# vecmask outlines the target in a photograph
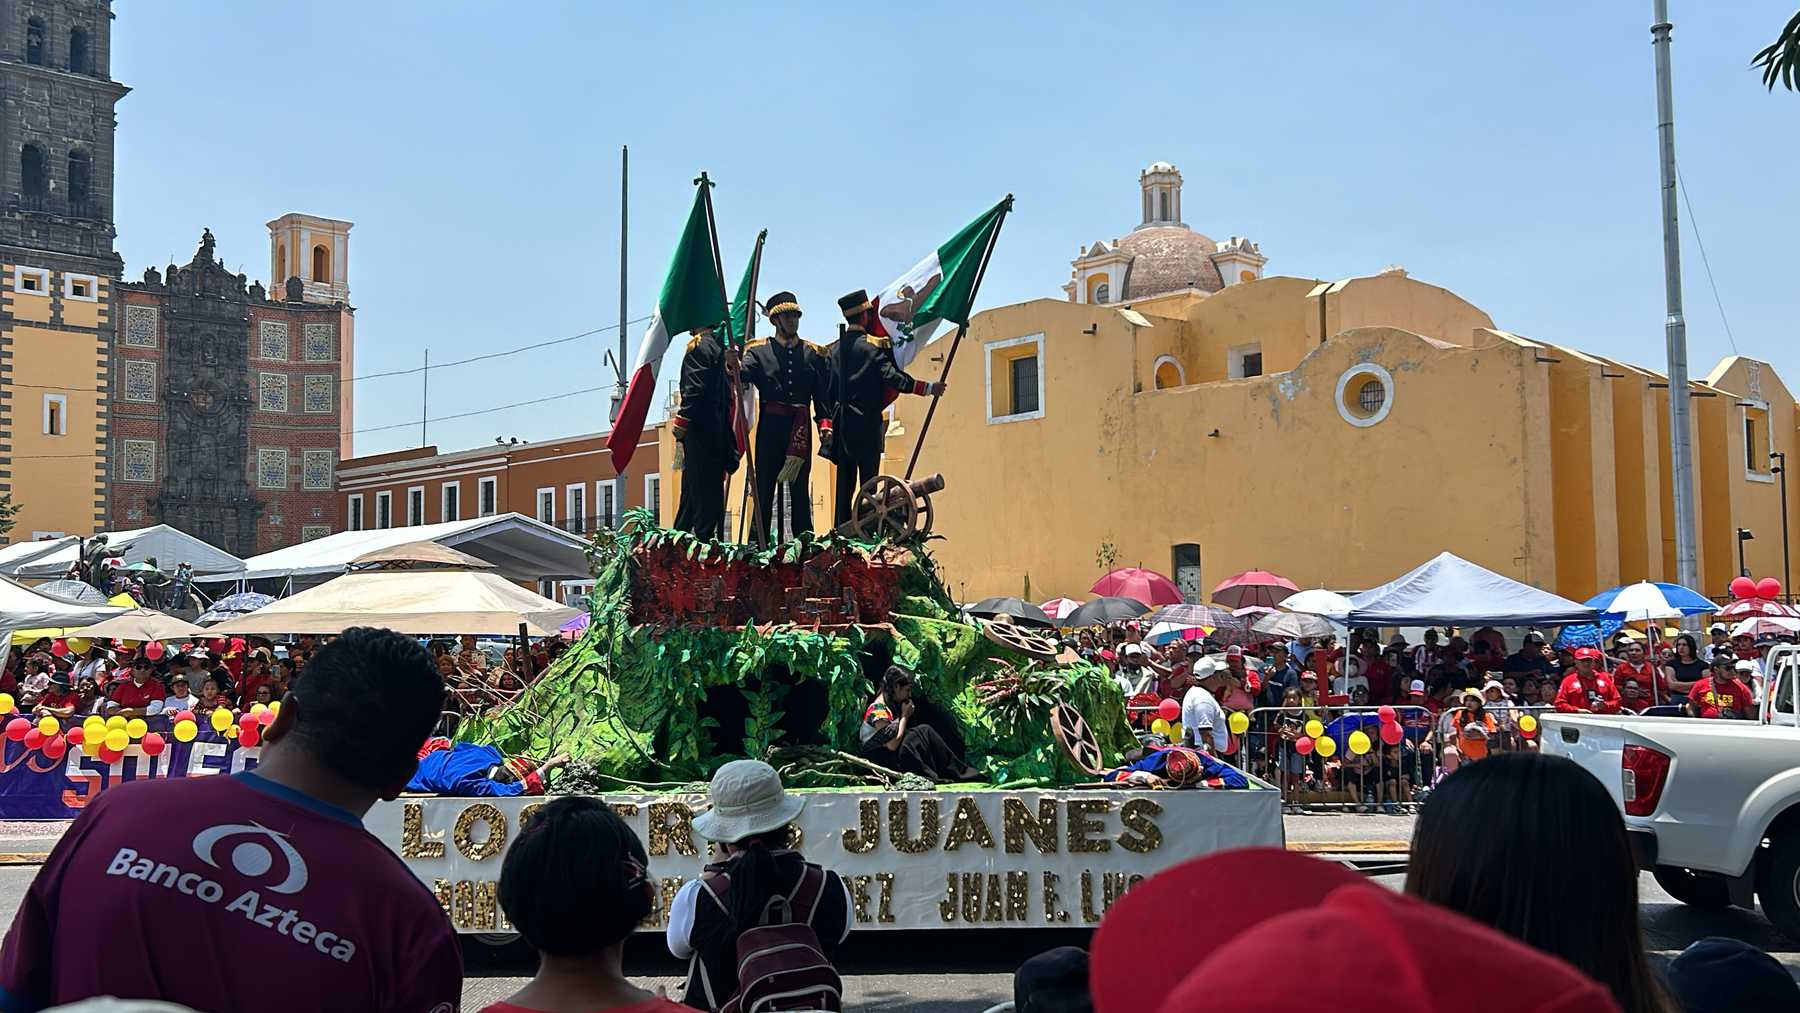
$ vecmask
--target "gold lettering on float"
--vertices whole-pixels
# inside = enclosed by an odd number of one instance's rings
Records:
[[[880,830],[879,826],[880,806],[879,800],[874,798],[865,798],[858,801],[858,827],[854,829],[846,829],[842,835],[842,846],[846,852],[856,854],[865,854],[875,849],[879,842]]]
[[[1163,842],[1163,835],[1154,818],[1162,813],[1163,809],[1159,804],[1149,799],[1137,798],[1125,801],[1121,808],[1121,823],[1125,830],[1116,839],[1121,848],[1136,854],[1145,854],[1156,851]]]
[[[948,872],[946,876],[946,883],[945,896],[940,900],[939,907],[941,920],[946,923],[953,922],[956,918],[958,907],[958,896],[959,874],[954,872]]]
[[[547,803],[541,802],[534,802],[521,808],[518,819],[518,824],[521,830],[525,827],[529,820],[542,810]]]
[[[451,917],[453,900],[452,895],[452,883],[446,879],[435,879],[433,883],[433,891],[447,918]]]
[[[961,907],[962,916],[965,923],[973,925],[982,923],[982,892],[983,878],[981,873],[962,873],[961,878],[962,902]]]
[[[1066,802],[1067,851],[1072,854],[1108,852],[1111,848],[1112,840],[1102,837],[1097,838],[1093,835],[1105,833],[1106,826],[1102,820],[1090,818],[1090,814],[1102,814],[1110,812],[1113,804],[1111,799],[1077,799]]]
[[[661,802],[650,804],[648,808],[649,829],[648,834],[648,854],[654,858],[668,855],[671,844],[677,853],[684,856],[694,856],[698,854],[692,838],[692,808],[684,802]]]
[[[657,903],[651,914],[649,923],[654,927],[666,927],[670,909],[676,894],[685,881],[685,877],[676,876],[674,877],[662,877],[658,883]]]
[[[639,806],[634,803],[611,803],[610,807],[621,819],[634,824],[639,813]]]
[[[999,923],[1004,920],[1003,901],[1000,875],[996,873],[989,873],[986,877],[985,889],[986,893],[984,908],[984,920],[990,924]]]
[[[956,851],[964,842],[972,842],[984,849],[992,849],[994,845],[993,837],[974,797],[962,796],[957,799],[956,806],[943,850]]]
[[[1125,873],[1109,871],[1103,874],[1103,912],[1110,909],[1120,896],[1125,892],[1129,885]]]
[[[506,816],[494,805],[487,803],[476,803],[465,808],[458,817],[453,830],[452,840],[458,852],[471,861],[483,861],[500,853],[506,842],[508,825]],[[474,841],[471,831],[477,822],[486,824],[487,833],[485,839],[479,842]]]
[[[855,919],[860,924],[868,924],[873,920],[867,910],[870,899],[869,886],[873,876],[867,875],[853,875],[847,877],[843,877],[850,894]]]
[[[924,854],[937,847],[940,836],[940,809],[938,799],[928,796],[920,799],[920,830],[917,838],[909,836],[909,799],[904,796],[888,800],[888,833],[890,842],[894,848],[904,854]]]
[[[892,910],[892,901],[896,875],[892,873],[876,873],[875,878],[880,887],[878,906],[878,922],[885,924],[892,924],[895,920]]]
[[[1022,799],[1009,795],[1002,799],[1002,814],[1004,847],[1007,854],[1023,854],[1025,849],[1024,842],[1028,836],[1040,854],[1056,854],[1058,850],[1057,806],[1053,798],[1039,797],[1037,814],[1035,818]]]
[[[484,880],[476,883],[474,889],[474,900],[472,913],[473,923],[467,927],[492,931],[496,928],[497,898],[497,882],[493,880]]]
[[[1025,922],[1029,920],[1028,902],[1029,880],[1029,873],[1022,871],[1007,871],[1006,876],[1006,920],[1012,922]]]
[[[1085,870],[1081,872],[1080,881],[1081,912],[1084,921],[1090,924],[1097,923],[1102,912],[1096,909],[1093,876],[1091,871]]]
[[[1046,923],[1067,923],[1070,919],[1070,914],[1061,906],[1059,888],[1060,876],[1056,873],[1047,870],[1042,872],[1042,895],[1044,910],[1044,919]]]
[[[456,926],[465,927],[473,924],[474,906],[474,886],[469,880],[459,880],[453,885],[452,902],[452,921]]]
[[[402,859],[435,859],[444,857],[444,847],[441,831],[433,833],[428,839],[423,830],[423,804],[418,802],[406,802],[403,806],[402,832],[400,852]]]

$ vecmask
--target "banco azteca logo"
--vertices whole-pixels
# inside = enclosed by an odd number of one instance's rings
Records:
[[[192,843],[194,854],[212,868],[222,868],[214,853],[224,842],[239,839],[228,851],[230,866],[241,875],[255,879],[274,876],[275,857],[263,838],[273,843],[283,856],[285,875],[280,881],[266,887],[270,891],[283,894],[297,893],[306,885],[308,875],[306,864],[299,854],[288,842],[284,835],[252,822],[244,824],[227,824],[210,827],[197,834]]]

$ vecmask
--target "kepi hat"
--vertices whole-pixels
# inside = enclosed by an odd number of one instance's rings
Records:
[[[790,291],[780,291],[769,297],[765,304],[765,315],[771,319],[776,315],[787,312],[803,315],[795,294]]]
[[[858,289],[838,299],[838,304],[846,320],[854,322],[865,312],[873,308],[865,289]]]

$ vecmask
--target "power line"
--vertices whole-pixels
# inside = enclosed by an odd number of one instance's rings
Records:
[[[1734,355],[1739,353],[1722,302],[1698,228],[1697,219],[1694,213],[1685,183],[1677,163],[1676,176],[1687,211],[1691,229],[1693,232],[1723,326]]]
[[[535,399],[508,404],[480,410],[431,418],[426,421],[431,423],[461,419],[486,415],[521,407],[529,406],[612,389],[612,384],[581,389]],[[358,435],[416,426],[418,422],[414,420],[405,422],[369,428],[354,430],[352,435]]]

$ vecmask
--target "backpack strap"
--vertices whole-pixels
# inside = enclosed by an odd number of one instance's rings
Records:
[[[808,862],[803,867],[802,875],[789,898],[794,918],[796,922],[810,926],[820,900],[827,877],[822,867]]]
[[[731,882],[728,873],[719,872],[711,874],[703,874],[700,882],[703,892],[712,898],[722,911],[729,914],[730,910],[728,899]]]

